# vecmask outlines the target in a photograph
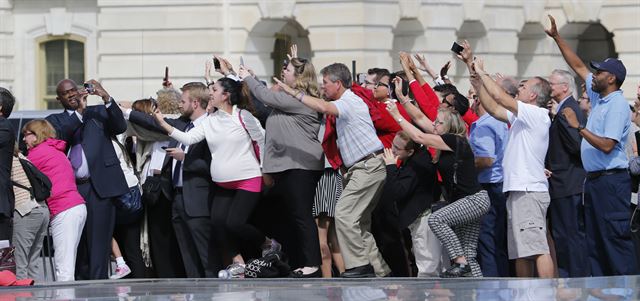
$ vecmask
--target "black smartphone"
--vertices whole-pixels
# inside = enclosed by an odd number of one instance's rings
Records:
[[[84,83],[83,85],[87,93],[91,94],[94,93],[95,90],[93,84],[89,83]]]
[[[163,80],[165,81],[165,82],[169,80],[169,70],[167,65],[165,68],[165,75]]]
[[[216,58],[214,56],[213,62],[215,71],[216,70],[220,70],[221,66],[220,68],[220,61]]]
[[[451,46],[451,51],[457,54],[461,54],[461,53],[464,49],[461,45],[454,41],[452,47]]]
[[[162,149],[166,151],[166,149],[169,147],[165,146],[161,146],[161,150]]]

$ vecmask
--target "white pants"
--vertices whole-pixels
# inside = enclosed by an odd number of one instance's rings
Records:
[[[449,263],[446,252],[443,248],[441,243],[429,227],[427,221],[431,214],[429,209],[426,213],[419,217],[411,224],[408,227],[411,233],[415,262],[418,269],[418,277],[438,277],[443,268],[449,267]]]
[[[82,204],[68,209],[56,215],[51,221],[50,225],[54,248],[54,255],[56,266],[56,281],[74,281],[77,250],[87,216],[86,206]]]

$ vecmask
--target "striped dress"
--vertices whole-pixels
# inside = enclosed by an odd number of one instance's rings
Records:
[[[313,207],[313,216],[316,217],[323,215],[330,217],[334,217],[336,204],[341,195],[343,188],[342,177],[338,171],[331,168],[331,166],[325,157],[325,167],[324,172],[317,184]],[[324,137],[326,119],[322,118],[320,129],[318,135],[319,140],[322,141]]]

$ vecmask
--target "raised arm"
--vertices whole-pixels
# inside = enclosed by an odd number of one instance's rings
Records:
[[[558,46],[565,60],[570,67],[584,80],[590,72],[586,65],[582,61],[562,37],[560,37],[556,24],[555,20],[552,15],[548,15],[551,23],[551,27],[549,29],[545,29],[545,33],[552,38]]]
[[[438,74],[429,66],[424,56],[416,53],[415,55],[414,53],[414,57],[418,62],[421,68],[418,68],[428,73],[431,78],[435,81],[437,77],[438,79]]]
[[[158,108],[154,113],[155,118],[157,123],[168,133],[170,137],[185,145],[191,145],[199,142],[205,139],[205,129],[206,124],[202,124],[192,129],[188,132],[183,132],[175,128],[168,123],[166,121],[163,115]]]
[[[470,82],[474,87],[478,95],[478,97],[485,110],[493,117],[504,122],[508,122],[508,118],[506,110],[493,96],[489,90],[489,87],[493,88],[497,87],[503,93],[507,96],[511,97],[503,91],[501,87],[496,84],[489,76],[487,81],[491,81],[494,85],[492,86],[490,82],[488,85],[484,85],[485,76],[481,76],[477,69],[478,68],[482,69],[483,65],[482,60],[474,61],[474,57],[470,46],[468,42],[464,41],[462,44],[464,50],[456,57],[466,64],[470,73]],[[517,111],[517,103],[514,99],[514,104]],[[486,73],[483,69],[482,73]]]
[[[406,111],[414,123],[424,131],[428,133],[433,133],[433,121],[428,118],[419,108],[412,104],[408,96],[402,94],[402,79],[398,77],[394,78],[395,90],[397,96],[398,96],[400,104],[404,107]]]
[[[507,93],[493,80],[489,74],[482,69],[482,60],[480,59],[473,63],[474,68],[486,91],[489,97],[499,104],[503,108],[510,111],[517,116],[518,111],[518,107],[517,100]],[[508,119],[505,112],[505,116],[500,116],[503,111],[497,108],[493,110],[492,116],[503,121]],[[495,116],[494,114],[499,115],[499,116]],[[484,106],[485,102],[482,102]],[[490,111],[487,109],[488,113]]]
[[[403,120],[399,122],[399,124],[404,132],[405,131],[411,138],[413,140],[421,144],[441,150],[451,151],[451,149],[445,144],[440,135],[432,134],[428,134],[421,131],[410,123]],[[387,109],[397,121],[399,119],[402,117],[398,111],[395,103],[389,102],[387,105]]]
[[[301,102],[294,97],[282,91],[272,91],[251,76],[248,70],[244,66],[240,66],[238,73],[238,75],[247,85],[254,96],[261,102],[270,107],[289,113],[299,113],[305,110],[308,110],[305,105],[300,103]]]
[[[293,89],[275,77],[273,77],[274,80],[283,91],[292,96],[293,96],[305,105],[317,112],[338,117],[339,113],[337,108],[335,104],[326,101],[322,99],[306,95],[302,92],[299,92]]]

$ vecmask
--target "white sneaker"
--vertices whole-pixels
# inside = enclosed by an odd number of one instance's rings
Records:
[[[129,269],[128,265],[124,264],[123,266],[117,266],[115,273],[116,274],[111,275],[110,278],[111,279],[120,279],[130,274],[131,272],[130,267]]]

